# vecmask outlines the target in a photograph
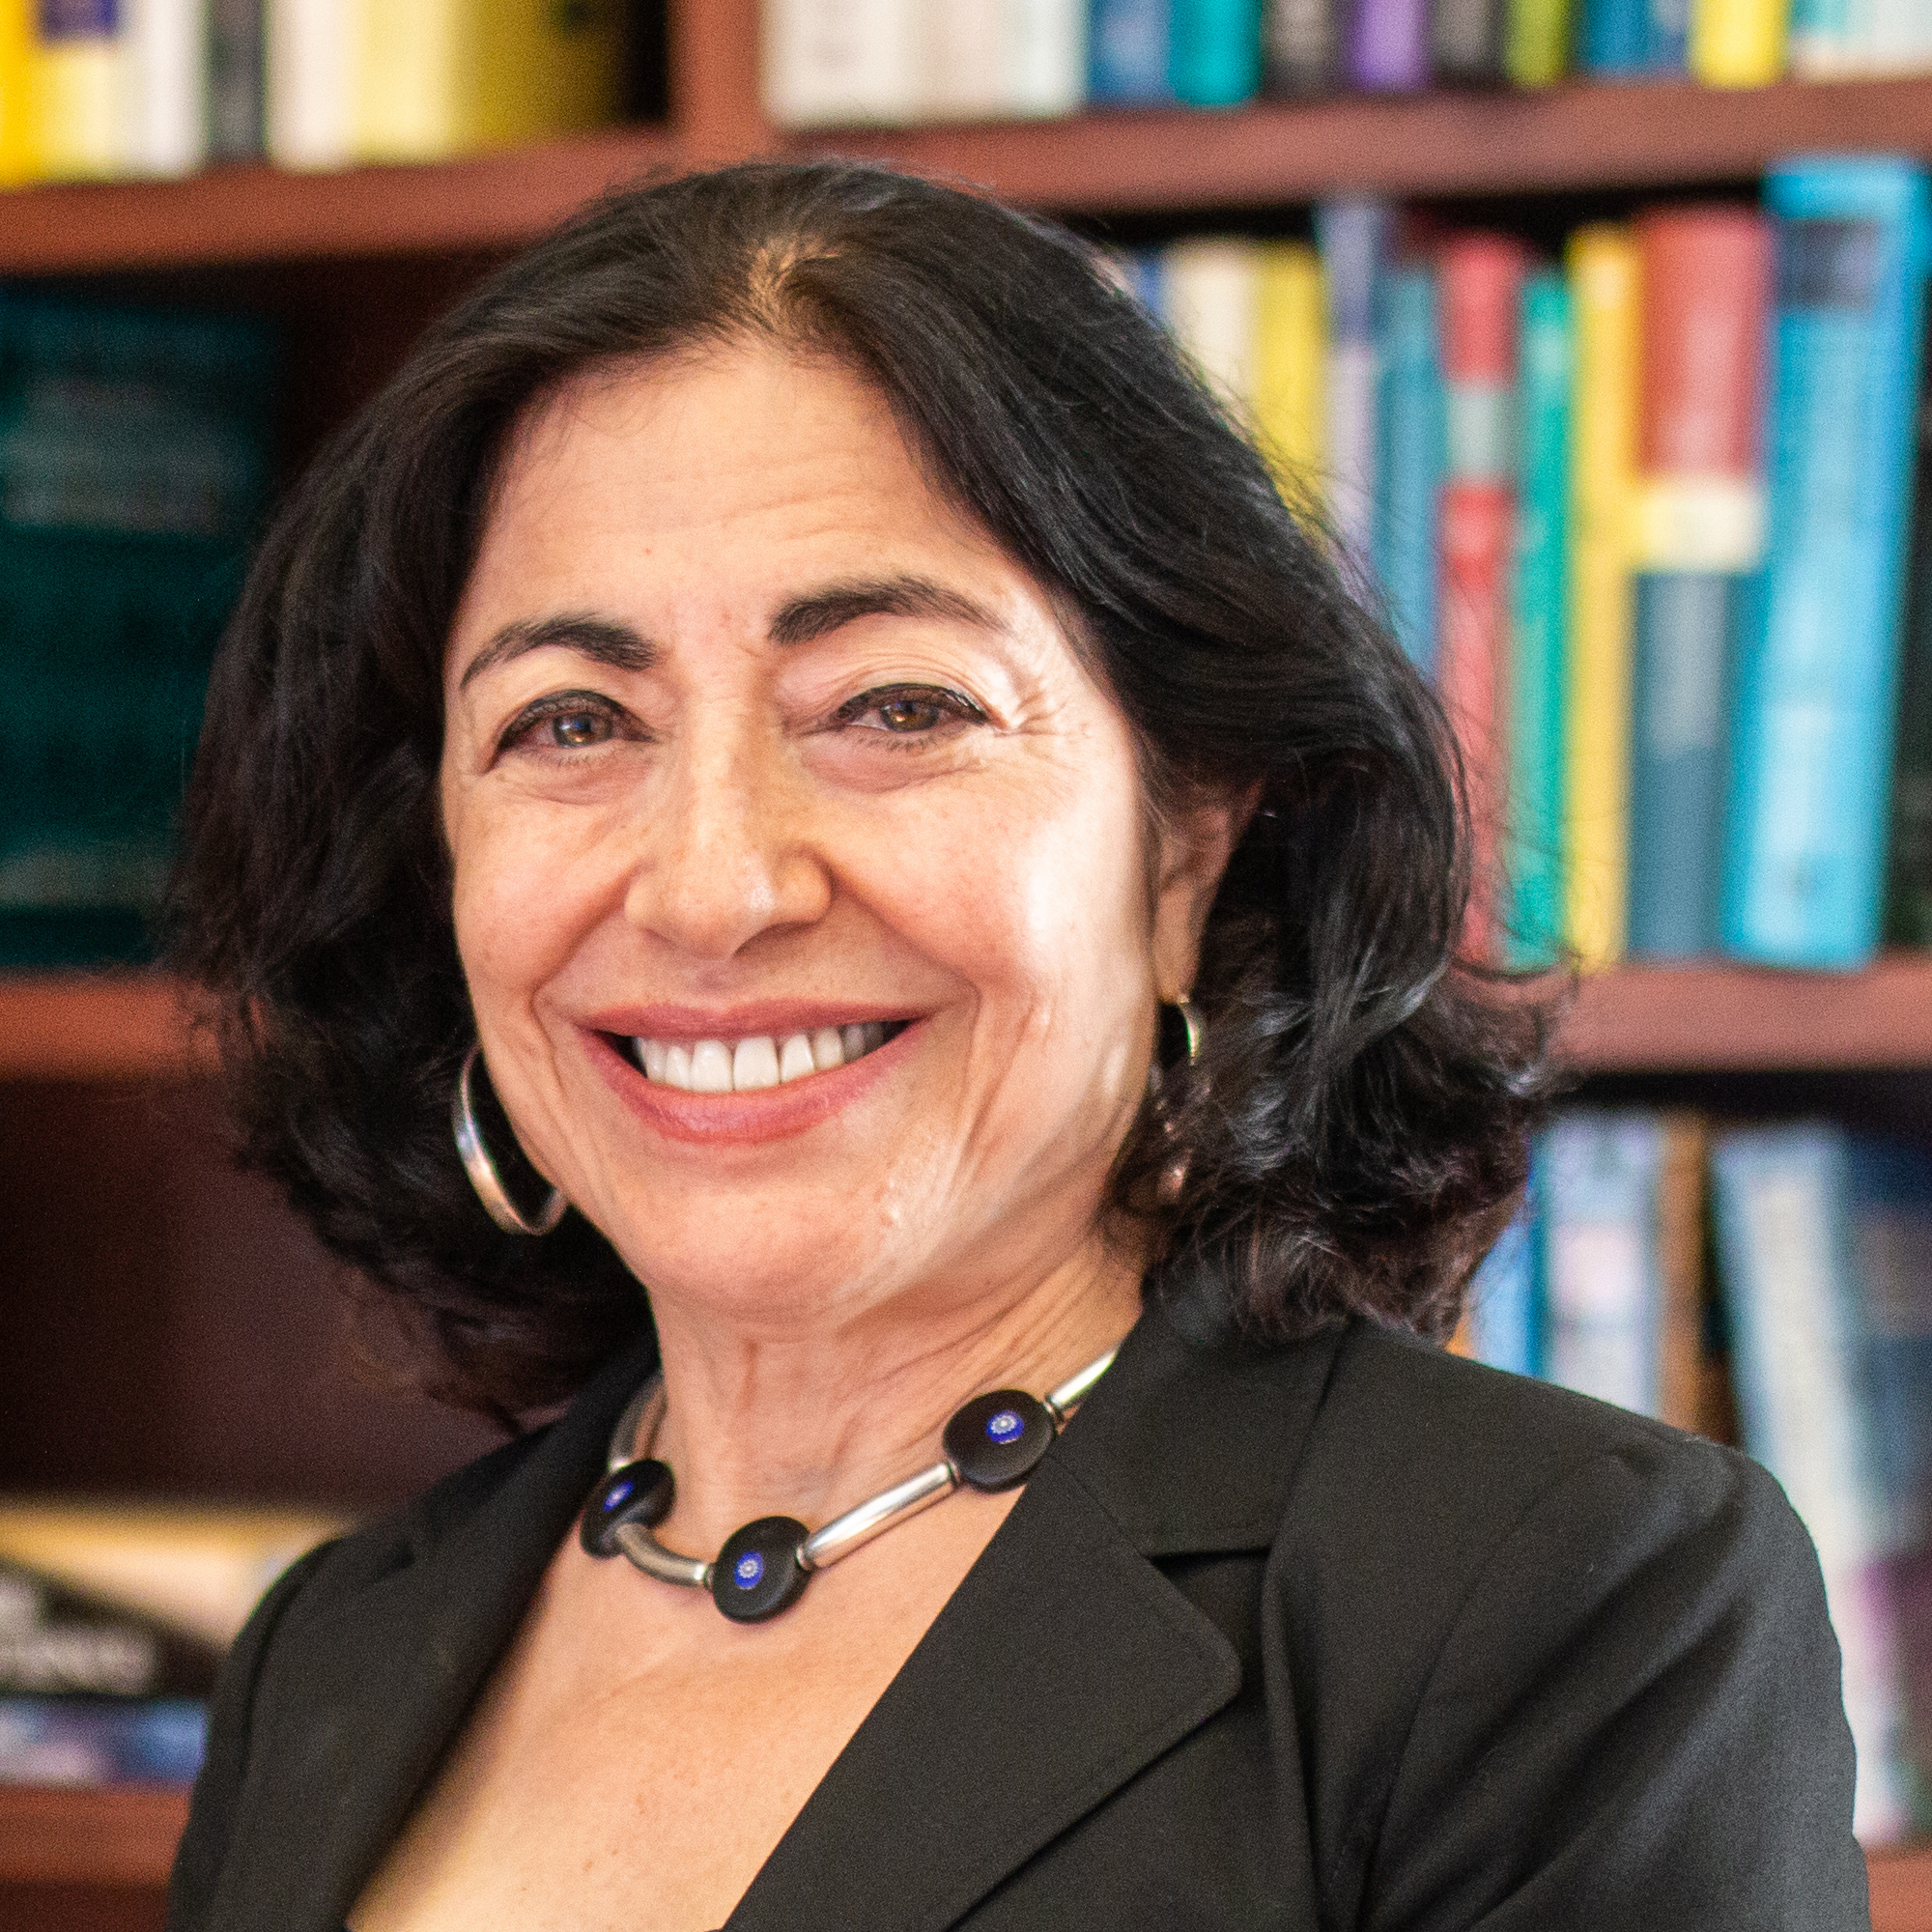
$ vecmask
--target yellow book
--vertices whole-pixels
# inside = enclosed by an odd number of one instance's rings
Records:
[[[355,155],[363,161],[419,161],[526,142],[608,123],[620,108],[624,55],[621,0],[362,0],[355,52]]]
[[[1575,323],[1572,454],[1569,663],[1565,726],[1566,928],[1569,942],[1585,967],[1608,965],[1622,957],[1626,937],[1629,782],[1634,619],[1630,529],[1636,465],[1641,293],[1638,250],[1626,229],[1598,225],[1577,231],[1567,249]]]
[[[1319,505],[1323,497],[1321,476],[1324,454],[1326,315],[1321,270],[1317,250],[1304,242],[1274,242],[1261,247],[1256,301],[1256,336],[1252,379],[1252,414],[1260,445],[1274,469],[1285,499],[1293,507]]]
[[[1693,77],[1709,87],[1748,88],[1769,85],[1785,73],[1789,0],[1691,0],[1686,62]]]
[[[52,179],[90,179],[115,176],[126,172],[133,114],[127,31],[112,8],[68,5],[40,5],[32,76],[38,126],[34,132],[39,173]]]
[[[35,0],[0,0],[0,186],[31,180],[39,173],[39,130],[36,109],[38,95],[38,47],[35,30]]]

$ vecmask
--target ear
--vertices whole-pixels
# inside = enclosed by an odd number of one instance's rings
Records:
[[[1201,937],[1208,914],[1231,855],[1260,800],[1258,785],[1231,799],[1202,801],[1175,814],[1161,831],[1156,848],[1153,916],[1153,961],[1157,998],[1170,1002],[1192,991],[1198,972]]]

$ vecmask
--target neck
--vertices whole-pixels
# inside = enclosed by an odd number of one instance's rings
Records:
[[[888,1310],[839,1329],[775,1336],[733,1332],[677,1306],[656,1309],[666,1391],[664,1414],[649,1451],[672,1466],[677,1486],[675,1510],[661,1534],[671,1547],[707,1554],[747,1520],[787,1514],[813,1527],[940,1457],[939,1435],[951,1413],[977,1393],[1003,1386],[1041,1395],[1117,1345],[1140,1313],[1140,1265],[1096,1238],[1079,1252],[997,1297],[934,1316],[928,1307],[910,1317]]]

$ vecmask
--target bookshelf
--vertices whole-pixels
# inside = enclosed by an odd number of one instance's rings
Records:
[[[301,176],[244,166],[180,182],[37,187],[0,195],[0,274],[210,305],[263,305],[290,322],[292,466],[388,376],[423,324],[497,259],[599,191],[656,173],[757,155],[846,154],[960,178],[1027,205],[1087,218],[1226,219],[1350,188],[1420,198],[1608,196],[1749,181],[1774,156],[1839,145],[1932,154],[1932,78],[1788,85],[1726,95],[1676,84],[1574,85],[1532,96],[1463,94],[1202,112],[1097,112],[1061,122],[781,135],[762,119],[754,84],[756,0],[672,0],[669,122],[438,165]],[[262,1181],[230,1173],[218,1140],[210,1052],[166,978],[124,974],[0,979],[0,1205],[10,1235],[0,1272],[0,1358],[10,1364],[10,1430],[0,1434],[0,1486],[207,1490],[372,1506],[408,1492],[490,1439],[358,1380],[339,1338],[338,1275]],[[1572,1069],[1606,1092],[1655,1094],[1688,1078],[1719,1093],[1797,1092],[1812,1078],[1910,1091],[1919,1116],[1932,1116],[1932,957],[1894,956],[1861,974],[1788,976],[1714,964],[1627,969],[1584,980],[1558,1042]],[[168,1791],[48,1792],[0,1789],[0,1928],[160,1927],[160,1889],[186,1804]],[[1932,1932],[1932,1846],[1871,1859],[1876,1932]]]

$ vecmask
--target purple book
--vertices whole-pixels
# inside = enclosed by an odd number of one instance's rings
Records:
[[[1356,90],[1373,93],[1413,92],[1427,87],[1430,81],[1428,0],[1356,0],[1350,23],[1347,63],[1349,83]]]

